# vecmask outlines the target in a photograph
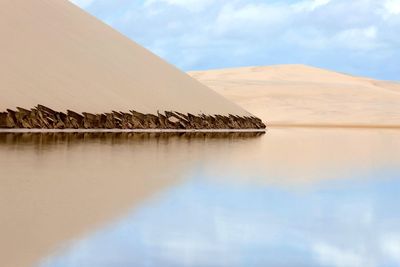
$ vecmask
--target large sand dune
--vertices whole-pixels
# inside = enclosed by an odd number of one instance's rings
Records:
[[[302,65],[278,65],[266,67],[255,67],[189,72],[192,76],[222,95],[235,102],[262,119],[270,125],[303,126],[336,126],[341,127],[348,126],[353,127],[357,126],[364,127],[400,127],[400,83],[381,81],[366,78],[353,76]]]
[[[31,108],[39,104],[47,106],[58,111],[65,111],[69,109],[79,112],[101,113],[115,110],[125,112],[132,110],[154,114],[158,111],[177,111],[182,113],[205,114],[221,114],[250,115],[245,110],[230,102],[188,76],[77,7],[66,0],[0,0],[0,96],[0,111],[4,111],[8,108],[14,109],[18,107]]]

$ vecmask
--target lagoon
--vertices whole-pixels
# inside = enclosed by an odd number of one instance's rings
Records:
[[[264,134],[223,133],[171,134],[130,133],[32,134],[0,133],[0,157],[1,161],[0,190],[0,246],[2,266],[68,267],[77,266],[183,266],[398,266],[400,262],[400,192],[400,131],[393,129],[351,129],[271,128]]]

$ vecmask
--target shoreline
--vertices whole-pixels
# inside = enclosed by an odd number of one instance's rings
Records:
[[[322,123],[318,124],[306,123],[296,123],[292,124],[278,123],[268,123],[268,128],[315,128],[336,129],[396,129],[400,130],[400,125],[395,125],[397,124],[392,125],[388,125],[370,124],[372,125],[364,124],[331,124],[327,123],[327,124]]]
[[[265,133],[267,129],[0,129],[0,133]]]

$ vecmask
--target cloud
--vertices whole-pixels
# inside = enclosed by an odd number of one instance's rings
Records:
[[[215,31],[219,36],[228,34],[235,35],[235,33],[239,35],[251,35],[250,37],[256,34],[269,32],[278,28],[285,23],[285,20],[289,18],[290,13],[285,10],[284,6],[278,5],[252,4],[239,5],[231,4],[226,4],[219,12],[214,25]]]
[[[342,249],[323,243],[318,243],[313,246],[313,250],[316,258],[319,263],[323,266],[346,267],[364,267],[371,266],[365,262],[363,255],[360,255],[354,252]]]
[[[203,10],[212,3],[212,0],[147,0],[144,4],[148,6],[150,5],[160,3],[166,3],[166,4],[186,9],[192,11],[201,11]]]
[[[399,15],[400,13],[400,0],[386,0],[384,4],[384,6],[386,10],[389,14],[395,15]]]
[[[294,63],[307,64],[357,75],[370,76],[382,79],[399,79],[400,38],[398,31],[400,24],[400,0],[385,0],[381,1],[365,0],[350,1],[344,0],[289,0],[277,1],[247,0],[143,0],[139,1],[119,0],[112,1],[104,0],[73,0],[94,15],[98,17],[126,35],[183,70],[190,70],[244,66]]]
[[[391,234],[384,237],[382,241],[382,249],[385,255],[392,260],[398,264],[400,264],[400,235]]]
[[[293,7],[299,11],[312,11],[324,6],[330,3],[333,0],[302,0],[304,1],[300,1],[294,4]]]
[[[365,50],[373,50],[378,44],[376,42],[378,31],[377,26],[370,26],[363,28],[357,28],[347,29],[338,33],[334,38],[334,40],[338,46],[345,47],[358,51]]]

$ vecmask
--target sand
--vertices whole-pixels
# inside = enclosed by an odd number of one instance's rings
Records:
[[[302,65],[278,65],[265,67],[252,67],[190,72],[189,74],[222,95],[259,117],[270,126],[278,125],[285,126],[334,127],[400,127],[400,83],[379,81],[368,78],[354,76]]]
[[[194,114],[249,115],[246,111],[222,97],[113,29],[80,9],[67,0],[39,0],[35,1],[17,0],[0,0],[0,37],[1,41],[0,52],[0,112],[9,108],[14,109],[18,106],[28,108],[41,104],[58,111],[65,111],[69,109],[79,112],[101,113],[113,110],[127,112],[132,109],[144,113],[153,113],[167,111],[175,111]]]

